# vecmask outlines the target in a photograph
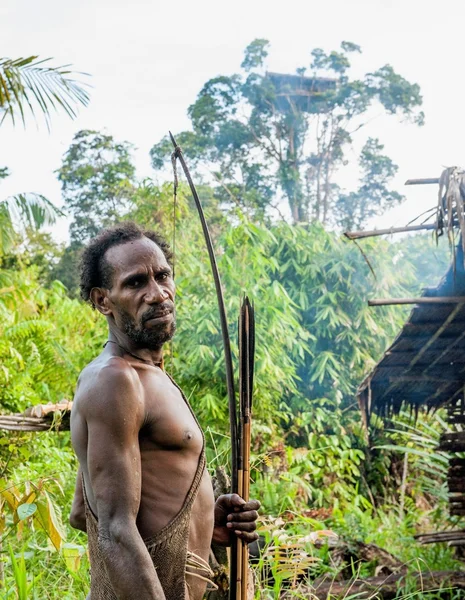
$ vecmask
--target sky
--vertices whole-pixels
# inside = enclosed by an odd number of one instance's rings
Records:
[[[188,128],[187,108],[194,100],[205,81],[219,74],[231,74],[239,70],[245,48],[254,38],[267,38],[271,44],[267,70],[286,73],[309,64],[311,48],[336,49],[343,39],[362,46],[363,54],[354,61],[354,70],[360,75],[388,63],[407,79],[420,85],[424,100],[425,126],[420,128],[386,117],[375,120],[363,135],[378,136],[385,145],[385,151],[400,167],[394,186],[408,197],[406,203],[372,223],[378,227],[403,225],[418,214],[435,204],[437,191],[434,186],[403,187],[407,178],[438,177],[444,166],[465,166],[463,104],[465,85],[463,63],[465,2],[461,0],[328,0],[286,0],[236,0],[229,3],[209,0],[161,2],[152,0],[0,0],[0,57],[16,58],[35,55],[45,58],[52,57],[55,65],[71,64],[74,70],[91,74],[80,79],[90,83],[91,102],[73,122],[62,114],[53,119],[51,132],[42,124],[38,127],[30,120],[26,129],[6,122],[0,127],[0,166],[8,166],[12,175],[0,184],[0,198],[20,192],[36,191],[61,206],[60,187],[54,174],[75,133],[81,129],[105,130],[119,140],[128,140],[135,145],[134,161],[140,176],[152,176],[148,151],[169,130],[176,132]],[[57,240],[66,240],[68,222],[64,219],[52,230]]]

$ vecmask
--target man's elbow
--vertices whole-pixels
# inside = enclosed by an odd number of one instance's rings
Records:
[[[85,515],[72,511],[69,518],[69,522],[71,526],[75,529],[79,530],[86,533],[87,531]]]
[[[104,523],[99,522],[98,537],[98,543],[101,551],[104,555],[107,551],[111,553],[121,551],[128,550],[133,547],[134,543],[140,536],[134,521],[123,519],[124,520],[116,519],[110,522]],[[107,521],[103,519],[101,521]]]

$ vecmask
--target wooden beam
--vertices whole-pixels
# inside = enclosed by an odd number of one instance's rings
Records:
[[[364,579],[353,578],[345,581],[333,581],[320,583],[311,588],[299,588],[299,598],[315,598],[319,600],[326,600],[330,598],[341,600],[345,598],[356,597],[360,599],[380,598],[388,600],[398,597],[399,589],[402,589],[402,583],[406,578],[406,572],[401,572],[383,576],[368,577]],[[409,574],[412,579],[417,582],[418,587],[422,592],[437,591],[442,585],[448,589],[465,590],[465,576],[463,571],[429,571],[424,573],[418,572]],[[281,600],[290,600],[296,597],[294,591],[283,591],[280,596]]]
[[[449,514],[452,516],[465,516],[465,509],[463,508],[457,508],[451,507],[449,511]]]
[[[423,297],[403,298],[381,299],[375,299],[367,301],[369,306],[403,305],[418,304],[465,304],[465,297],[438,297]]]
[[[410,179],[406,181],[404,185],[415,185],[434,184],[439,184],[440,180],[439,178],[418,178],[416,179]]]
[[[351,240],[354,240],[385,235],[390,235],[398,233],[402,233],[426,230],[434,230],[437,228],[436,224],[430,224],[415,225],[411,226],[399,227],[393,227],[386,229],[379,229],[363,231],[344,232],[344,236]]]
[[[458,540],[465,540],[465,530],[454,531],[452,530],[450,531],[438,532],[434,533],[424,534],[419,534],[412,536],[416,539],[422,544],[438,543],[442,542],[446,542]]]

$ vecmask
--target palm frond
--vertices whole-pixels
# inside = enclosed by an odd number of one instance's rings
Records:
[[[29,227],[37,229],[45,225],[52,225],[56,222],[56,218],[60,216],[64,216],[64,213],[59,209],[44,196],[36,193],[22,193],[10,197],[5,200],[10,216],[14,222],[17,218],[22,223]]]
[[[76,118],[78,105],[86,106],[89,102],[89,95],[83,85],[72,78],[73,72],[69,70],[69,65],[53,67],[46,64],[50,59],[37,60],[37,56],[30,57],[16,59],[0,58],[0,125],[7,116],[11,118],[14,125],[18,112],[23,124],[25,124],[25,115],[28,110],[37,121],[36,114],[38,110],[45,119],[47,127],[50,130],[51,112],[62,110],[71,118]]]
[[[8,252],[14,244],[16,229],[20,226],[29,227],[33,229],[39,229],[44,226],[53,225],[56,221],[57,217],[64,216],[63,212],[52,204],[47,198],[40,194],[34,193],[25,193],[12,196],[0,202],[0,255]]]

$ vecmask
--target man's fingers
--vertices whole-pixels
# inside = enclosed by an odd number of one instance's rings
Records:
[[[229,508],[235,511],[241,511],[258,510],[261,505],[259,501],[254,499],[246,502],[238,494],[234,493],[232,494],[225,494],[219,497],[217,501],[223,509],[229,506]]]
[[[238,494],[234,493],[235,494],[224,494],[218,498],[217,503],[221,508],[221,509],[226,511],[231,510],[236,512],[241,510],[243,506],[245,506],[245,502]]]
[[[252,511],[248,511],[242,512],[229,514],[227,518],[227,522],[245,522],[256,521],[258,518],[258,513],[254,510],[250,510]]]
[[[258,511],[261,506],[260,502],[257,500],[250,500],[242,506],[242,511]]]
[[[250,532],[255,531],[257,527],[256,520],[241,521],[237,521],[237,520],[227,523],[227,527],[230,529]],[[238,515],[234,515],[237,517]]]
[[[259,538],[259,534],[255,532],[250,533],[242,531],[236,530],[235,533],[237,537],[241,539],[248,544],[249,544],[255,541]]]

